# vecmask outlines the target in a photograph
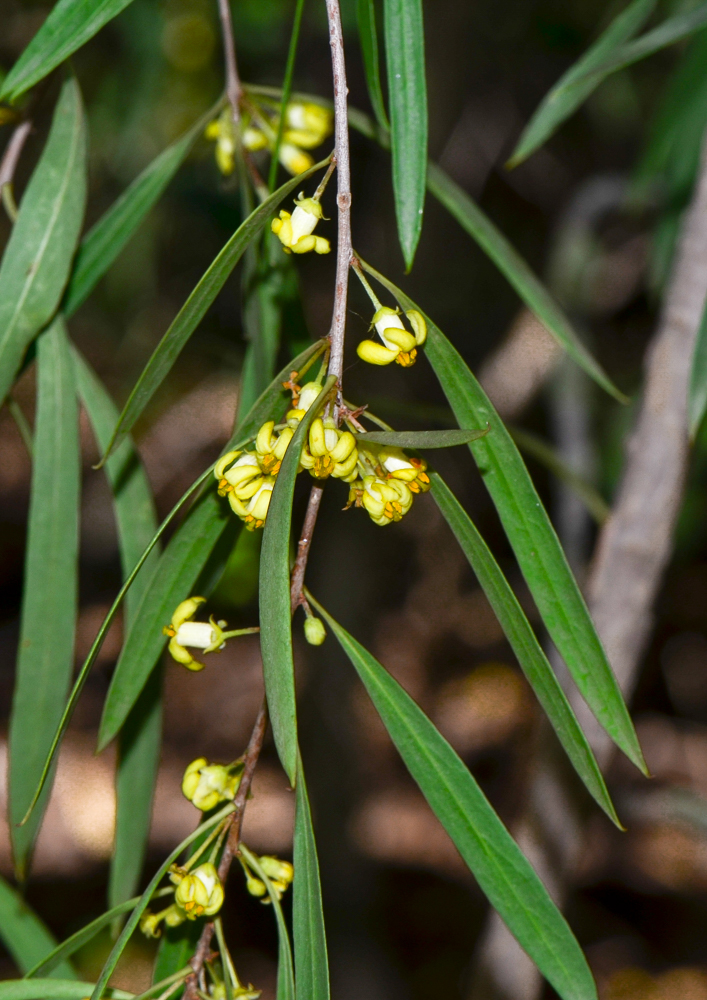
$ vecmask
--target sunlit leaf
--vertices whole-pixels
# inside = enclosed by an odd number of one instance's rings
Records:
[[[14,100],[47,75],[98,32],[105,24],[127,7],[131,0],[59,0],[51,11],[39,30],[3,81],[0,91],[0,100]]]
[[[384,0],[384,28],[391,132],[392,172],[399,240],[408,272],[412,266],[422,227],[425,196],[428,132],[422,0]]]
[[[314,601],[354,666],[409,771],[486,895],[513,934],[563,1000],[597,1000],[596,986],[583,954],[565,919],[550,898],[544,886],[496,814],[466,766],[418,706],[377,660]]]
[[[470,430],[416,431],[377,431],[353,435],[360,441],[411,449],[439,449],[462,445],[478,439],[488,434],[488,428],[481,430]]]
[[[632,0],[621,14],[617,16],[588,50],[560,79],[544,98],[524,130],[508,163],[509,168],[518,165],[544,144],[568,117],[573,114],[597,87],[604,77],[592,77],[579,84],[575,83],[588,72],[595,70],[640,29],[650,16],[656,5],[656,0]]]
[[[18,658],[9,734],[9,819],[15,865],[20,879],[26,876],[33,847],[47,801],[47,793],[26,826],[19,827],[36,788],[55,729],[61,716],[72,676],[78,585],[80,450],[77,401],[72,361],[63,321],[59,317],[37,342],[37,409],[34,440],[34,454]]]
[[[618,827],[621,827],[594,754],[558,681],[512,589],[475,525],[438,473],[431,473],[432,495],[456,537],[489,601],[526,677],[537,697],[575,769],[594,799]]]
[[[465,427],[491,428],[489,434],[469,446],[496,508],[519,565],[550,635],[587,703],[613,740],[638,767],[645,771],[645,764],[638,740],[621,692],[558,539],[516,446],[490,401],[462,358],[436,325],[427,317],[428,331],[425,351],[459,424]],[[403,309],[419,309],[417,305],[387,279],[366,265],[366,269],[394,295]]]
[[[204,274],[156,348],[132,391],[114,431],[107,454],[113,450],[130,430],[172,367],[182,349],[215,299],[251,240],[260,233],[284,198],[298,188],[313,174],[327,165],[328,160],[324,160],[282,185],[245,220],[223,248]]]
[[[289,565],[292,504],[300,456],[309,428],[335,381],[331,375],[325,382],[321,392],[300,422],[284,456],[274,487],[263,532],[261,552],[259,593],[260,598],[261,649],[266,694],[275,742],[281,762],[293,786],[296,782],[297,748],[297,731],[290,603],[290,570]]]
[[[4,400],[15,379],[28,346],[38,333],[51,319],[58,305],[68,278],[83,219],[86,195],[86,134],[81,94],[76,80],[70,77],[64,84],[55,109],[50,133],[40,159],[30,179],[0,265],[0,403]]]

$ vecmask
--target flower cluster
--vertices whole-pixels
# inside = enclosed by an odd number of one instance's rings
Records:
[[[239,760],[230,765],[209,764],[206,758],[202,757],[191,762],[186,769],[182,783],[182,791],[185,797],[201,811],[209,811],[222,802],[233,800],[240,784],[244,764]]]
[[[278,154],[279,161],[291,175],[297,175],[309,169],[315,163],[312,157],[306,150],[317,148],[333,130],[333,116],[330,110],[314,103],[294,101],[288,105],[285,117],[285,126]],[[272,153],[275,147],[279,126],[280,105],[251,99],[243,110],[241,121],[241,137],[244,148],[251,152],[267,149]],[[205,131],[206,138],[216,142],[215,156],[219,170],[225,175],[230,175],[234,169],[237,137],[231,108],[227,106],[217,119],[209,123]]]
[[[400,448],[365,443],[359,436],[359,457],[356,476],[351,482],[347,507],[355,506],[365,508],[374,523],[382,527],[399,520],[411,509],[414,495],[428,491],[431,485],[426,463],[423,459],[409,456]]]
[[[146,910],[140,921],[140,928],[147,937],[159,937],[161,922],[170,927],[178,926],[187,920],[195,920],[203,916],[212,916],[220,910],[224,899],[224,890],[213,862],[199,864],[193,871],[173,865],[170,870],[170,879],[176,886],[173,903],[157,914]]]

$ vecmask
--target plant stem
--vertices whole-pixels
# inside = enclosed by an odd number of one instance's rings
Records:
[[[304,5],[304,0],[296,0],[296,6],[283,83],[280,116],[277,133],[271,159],[268,181],[269,191],[273,191],[276,185],[278,164],[278,156],[285,128],[287,111],[291,93],[294,68]]]
[[[231,11],[229,0],[219,0],[219,13],[222,29],[226,78],[226,92],[232,111],[233,124],[237,127],[240,120],[240,103],[242,88],[237,67]]]
[[[11,222],[15,222],[17,215],[17,209],[13,196],[12,185],[15,171],[25,143],[32,129],[32,124],[31,120],[26,120],[17,125],[5,149],[0,166],[0,194]]]
[[[331,352],[328,372],[337,378],[340,393],[343,368],[344,346],[347,300],[348,273],[352,258],[350,214],[351,207],[350,164],[346,73],[339,0],[326,0],[332,58],[335,117],[335,156],[337,168],[337,190],[338,226],[336,281],[333,314],[330,332]]]
[[[323,492],[323,487],[314,484],[311,490],[300,539],[298,544],[297,555],[291,578],[291,609],[292,615],[302,602],[302,592],[306,567],[315,525]]]

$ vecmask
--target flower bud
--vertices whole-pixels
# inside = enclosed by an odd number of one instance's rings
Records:
[[[260,866],[269,879],[284,882],[289,885],[292,881],[294,876],[294,867],[290,862],[284,861],[273,856],[260,856]],[[317,619],[307,619],[311,621]]]
[[[252,895],[259,898],[265,895],[266,891],[266,887],[263,881],[251,875],[249,875],[246,881],[246,887],[248,892]]]
[[[318,646],[322,644],[326,637],[326,629],[322,620],[313,616],[305,618],[304,627],[304,632],[306,640],[310,645]]]
[[[216,764],[209,765],[206,759],[202,757],[195,760],[186,769],[182,783],[182,792],[186,798],[202,811],[209,811],[222,801],[232,801],[240,783],[242,766],[233,766],[229,767]]]
[[[210,916],[216,913],[221,908],[224,897],[224,891],[216,869],[212,863],[204,863],[182,879],[175,892],[175,902],[184,912],[189,920],[194,920],[203,915]]]

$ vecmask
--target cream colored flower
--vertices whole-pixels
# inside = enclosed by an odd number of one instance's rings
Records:
[[[240,762],[236,765],[227,766],[215,764],[209,764],[206,758],[201,757],[191,762],[186,769],[182,783],[182,791],[185,797],[202,811],[209,811],[221,802],[233,800],[239,786],[243,767]]]
[[[163,628],[163,633],[170,637],[169,652],[175,660],[194,672],[203,669],[204,664],[194,658],[186,647],[200,649],[207,653],[223,648],[224,640],[223,623],[216,623],[212,616],[208,622],[196,622],[192,620],[200,605],[206,601],[204,597],[192,597],[179,604],[172,616],[171,623]]]
[[[323,215],[320,202],[313,198],[305,198],[302,192],[299,199],[295,199],[296,208],[292,214],[282,210],[278,218],[273,220],[271,224],[271,229],[278,237],[286,252],[299,254],[313,251],[319,254],[324,254],[330,252],[330,242],[323,237],[313,235],[314,230]]]
[[[343,479],[355,473],[358,455],[355,438],[351,432],[337,428],[333,418],[317,418],[312,422],[308,435],[307,442],[301,453],[300,462],[302,467],[309,470],[313,478],[324,479],[330,476]]]
[[[212,916],[220,910],[224,899],[224,891],[216,869],[212,863],[205,863],[200,865],[192,872],[182,877],[175,892],[175,903],[185,914],[187,919],[194,920],[202,916]]]
[[[410,310],[406,314],[412,328],[412,333],[405,329],[398,311],[389,307],[381,306],[373,317],[371,328],[375,327],[381,342],[370,340],[361,341],[356,350],[361,359],[371,364],[386,365],[394,361],[404,367],[408,367],[415,363],[418,347],[425,343],[427,335],[427,327],[423,315],[416,310]]]

